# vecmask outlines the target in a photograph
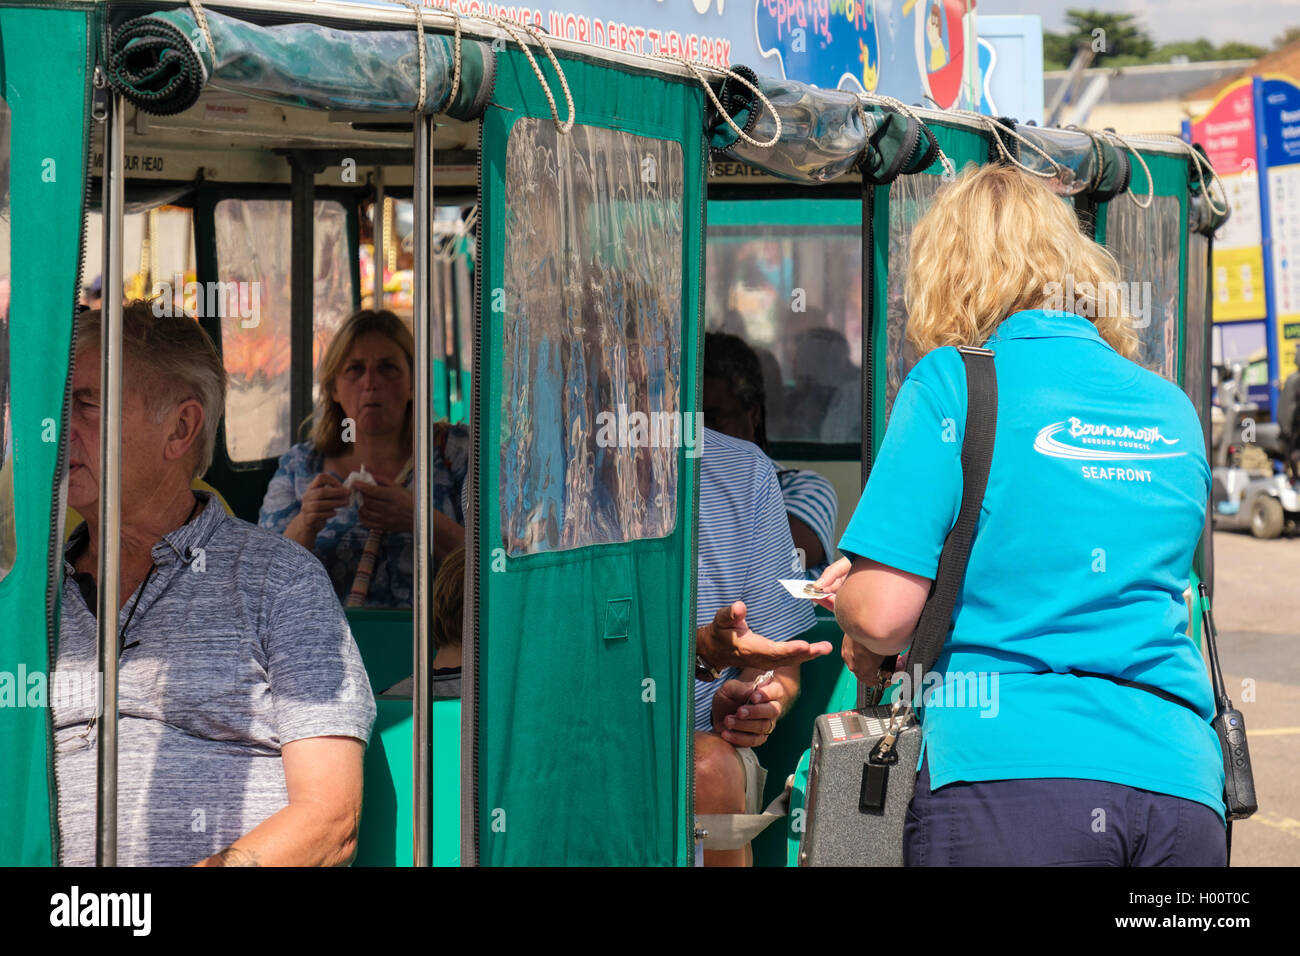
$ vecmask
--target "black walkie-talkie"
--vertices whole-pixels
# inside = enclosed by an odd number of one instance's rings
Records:
[[[1243,716],[1232,704],[1226,693],[1217,653],[1216,634],[1210,608],[1208,587],[1202,582],[1199,589],[1202,602],[1203,632],[1208,652],[1216,711],[1212,724],[1220,740],[1224,760],[1226,817],[1230,820],[1246,819],[1257,810],[1257,802]]]

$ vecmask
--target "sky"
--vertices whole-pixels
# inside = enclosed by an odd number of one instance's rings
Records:
[[[1050,32],[1065,32],[1065,9],[1090,9],[1137,14],[1143,26],[1158,44],[1207,37],[1217,44],[1235,40],[1271,48],[1274,38],[1290,26],[1300,26],[1300,0],[976,0],[979,14],[1037,14],[1042,17],[1043,29]]]

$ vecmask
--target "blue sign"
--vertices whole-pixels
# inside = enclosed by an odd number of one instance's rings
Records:
[[[838,87],[859,90],[876,90],[880,80],[880,48],[874,3],[841,3],[832,18],[829,3],[791,3],[774,0],[758,0],[755,11],[756,43],[761,56],[779,62],[779,72],[788,78],[823,87]]]
[[[1265,136],[1265,165],[1270,166],[1281,166],[1300,162],[1300,88],[1285,80],[1270,77],[1262,79],[1260,95],[1262,104],[1263,129]]]
[[[976,108],[980,102],[981,79],[977,48],[974,0],[619,0],[548,0],[534,4],[506,4],[477,0],[422,0],[428,8],[452,6],[463,15],[488,14],[533,24],[549,34],[628,52],[677,55],[718,67],[744,64],[764,75],[784,77],[822,87],[874,92],[925,106]],[[358,5],[390,5],[379,0],[351,0]]]

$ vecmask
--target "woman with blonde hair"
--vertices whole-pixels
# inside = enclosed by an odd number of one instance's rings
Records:
[[[412,491],[412,429],[413,335],[392,311],[361,310],[348,318],[334,337],[322,361],[317,405],[310,439],[293,446],[281,459],[262,504],[258,524],[291,538],[317,555],[328,571],[340,600],[349,606],[412,607],[414,501]],[[460,496],[468,465],[468,433],[464,427],[441,423],[435,428],[432,482],[435,562],[464,543]]]
[[[1188,634],[1184,592],[1205,519],[1211,478],[1195,408],[1178,387],[1136,364],[1134,323],[1110,293],[1120,278],[1114,258],[1080,230],[1071,207],[1031,177],[1009,166],[991,166],[964,173],[940,191],[913,233],[905,292],[908,338],[922,357],[900,388],[866,488],[838,547],[845,554],[819,580],[845,634],[843,657],[857,675],[871,681],[883,659],[907,647],[929,592],[941,551],[960,507],[967,392],[959,345],[991,349],[998,386],[996,435],[987,487],[947,640],[934,668],[944,684],[922,683],[922,761],[905,828],[904,854],[907,865],[1225,865],[1223,767],[1206,667]]]

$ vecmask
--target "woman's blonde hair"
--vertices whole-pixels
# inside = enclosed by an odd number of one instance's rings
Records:
[[[465,558],[465,548],[458,547],[443,558],[431,588],[434,617],[431,631],[434,647],[439,650],[449,646],[461,646],[462,634]]]
[[[414,361],[414,343],[412,334],[403,321],[393,312],[386,310],[361,310],[350,315],[332,339],[321,364],[318,396],[311,431],[311,441],[317,452],[328,457],[342,454],[345,449],[342,433],[344,414],[342,407],[333,397],[337,379],[350,352],[359,337],[370,332],[378,332],[386,336],[402,349],[406,357],[408,371],[413,377]],[[409,445],[412,439],[412,405],[408,402],[403,424],[403,442]]]
[[[1139,343],[1121,296],[1107,295],[1104,289],[1115,289],[1120,277],[1118,264],[1109,252],[1081,231],[1071,206],[1031,176],[1007,165],[989,165],[963,171],[955,181],[940,188],[931,206],[913,229],[904,298],[908,313],[907,336],[920,356],[940,346],[982,346],[1003,319],[1018,311],[1045,308],[1074,312],[1092,320],[1102,338],[1124,357],[1133,358]]]

